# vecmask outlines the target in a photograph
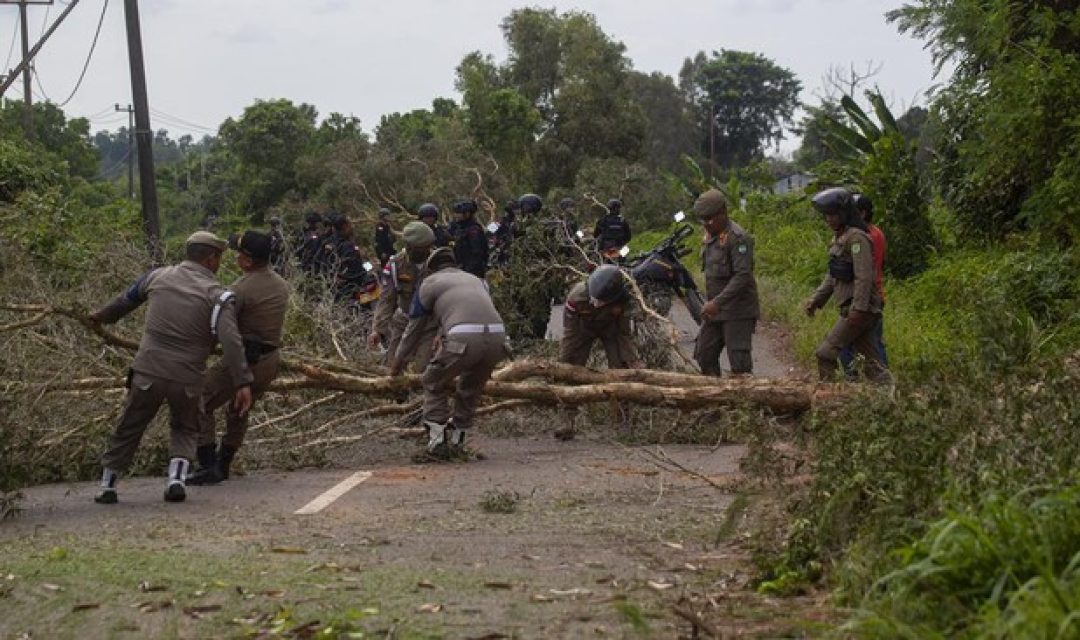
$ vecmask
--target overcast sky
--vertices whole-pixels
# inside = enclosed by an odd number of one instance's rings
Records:
[[[236,116],[257,99],[285,98],[314,105],[322,117],[335,111],[360,117],[364,130],[373,131],[382,114],[428,107],[435,96],[458,97],[453,87],[455,67],[465,54],[475,49],[505,60],[506,50],[498,24],[521,3],[492,0],[145,0],[140,3],[152,125],[173,135],[213,133],[226,117]],[[926,100],[924,94],[935,83],[929,58],[919,41],[898,34],[883,15],[903,0],[671,0],[664,2],[616,0],[572,0],[530,5],[591,12],[607,35],[624,43],[636,70],[676,76],[686,56],[723,48],[760,52],[795,72],[804,85],[802,100],[812,104],[831,65],[864,67],[871,60],[882,66],[876,80],[897,110]],[[109,0],[98,44],[83,83],[65,108],[69,116],[89,116],[94,132],[126,124],[127,116],[113,112],[113,104],[131,102],[122,0]],[[106,0],[82,0],[38,55],[34,98],[61,103],[71,94],[89,51]],[[17,5],[0,6],[0,57],[15,45],[7,70],[18,64]],[[51,7],[29,7],[32,44],[65,7],[59,1]],[[8,89],[7,99],[22,96],[21,80]]]

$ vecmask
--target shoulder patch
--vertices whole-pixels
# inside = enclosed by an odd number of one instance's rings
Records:
[[[737,251],[741,254],[746,254],[748,250],[747,245],[744,243],[737,245]]]
[[[854,243],[851,248],[851,252],[856,255],[860,253],[861,251],[861,244],[857,243]]]

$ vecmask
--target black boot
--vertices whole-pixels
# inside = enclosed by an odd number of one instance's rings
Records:
[[[200,468],[191,475],[187,480],[187,484],[200,486],[217,484],[221,482],[222,478],[218,468],[218,463],[214,444],[199,445],[196,452],[198,461]]]
[[[229,479],[230,473],[230,468],[238,449],[223,444],[218,452],[217,467],[218,472],[221,478],[225,480]]]

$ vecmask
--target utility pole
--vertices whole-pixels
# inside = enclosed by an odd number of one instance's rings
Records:
[[[33,130],[32,96],[31,89],[31,75],[32,65],[27,64],[23,72],[24,112],[24,122],[25,134],[28,141],[34,139]],[[19,6],[20,10],[20,14],[22,45],[22,57],[24,61],[29,59],[29,44],[27,10],[27,2],[20,2]]]
[[[128,179],[128,196],[130,200],[135,200],[134,187],[134,163],[136,155],[135,148],[134,121],[134,108],[129,104],[126,108],[122,108],[118,102],[115,106],[116,112],[126,112],[129,116],[128,133],[128,152],[127,157]]]
[[[31,61],[52,34],[73,10],[80,0],[70,0],[65,9],[42,36],[40,40],[27,52],[24,45],[24,57],[20,63],[0,84],[0,96],[15,82],[20,73],[26,72],[26,86],[25,93],[29,94],[29,77]],[[54,0],[0,0],[0,4],[18,4],[25,10],[24,5],[39,4],[52,4]],[[23,42],[27,43],[26,22],[24,17],[23,24]]]
[[[137,0],[124,0],[134,110],[136,143],[140,176],[140,188],[142,200],[142,213],[144,229],[152,262],[156,266],[162,264],[163,254],[161,239],[152,145],[153,141],[150,120],[140,26]]]
[[[715,140],[716,118],[716,103],[710,103],[709,130],[709,157],[710,161],[709,172],[710,183],[714,182],[715,160]]]

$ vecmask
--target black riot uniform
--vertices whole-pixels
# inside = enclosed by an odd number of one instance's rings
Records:
[[[475,203],[468,201],[463,201],[455,204],[453,209],[455,214],[461,217],[452,224],[453,247],[455,260],[462,270],[483,279],[486,274],[489,250],[488,243],[483,227],[473,217],[477,210]]]
[[[621,214],[621,201],[614,199],[607,204],[608,212],[597,223],[593,233],[598,242],[598,249],[602,251],[621,248],[631,242],[632,234],[630,224]]]

